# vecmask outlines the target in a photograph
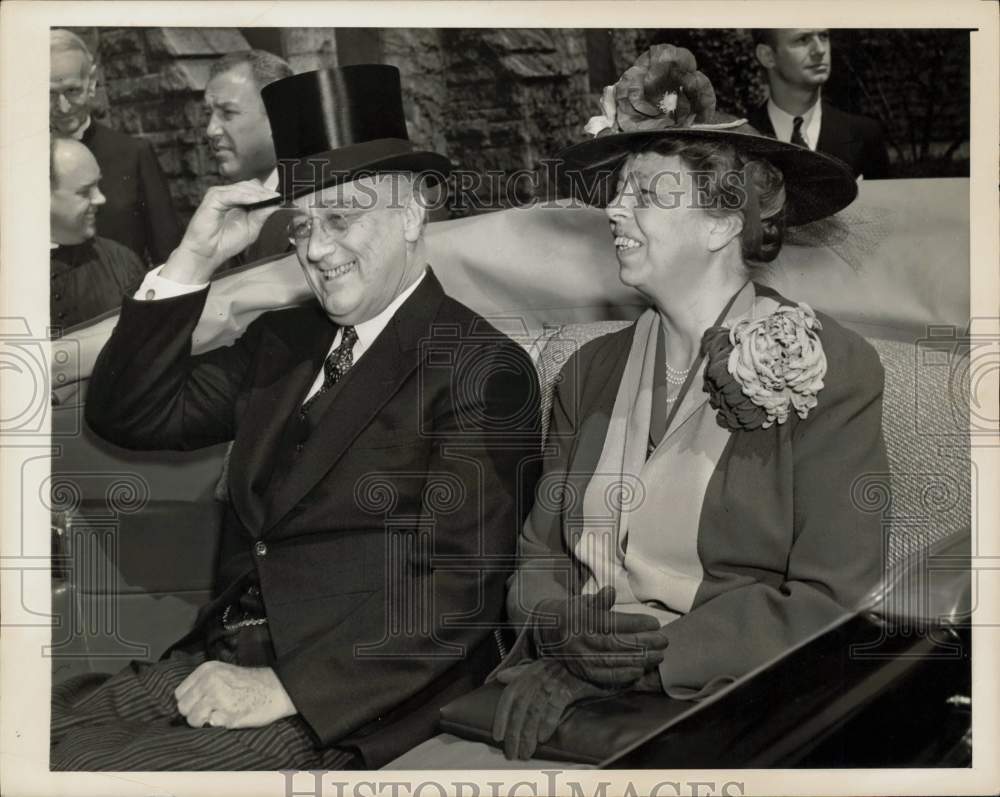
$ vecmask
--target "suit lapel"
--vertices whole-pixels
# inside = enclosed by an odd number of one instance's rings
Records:
[[[248,530],[256,537],[261,531],[267,515],[267,489],[279,446],[287,424],[298,409],[309,387],[314,380],[338,330],[316,305],[312,313],[303,314],[302,323],[296,324],[290,338],[285,338],[270,330],[266,332],[259,349],[254,384],[246,411],[230,457],[230,492],[235,510]]]
[[[337,387],[336,393],[317,422],[299,460],[270,499],[263,533],[273,527],[330,471],[360,433],[367,427],[415,369],[419,361],[421,340],[426,336],[437,313],[444,295],[442,288],[432,272],[428,272],[422,283],[400,308],[357,365],[351,368]]]

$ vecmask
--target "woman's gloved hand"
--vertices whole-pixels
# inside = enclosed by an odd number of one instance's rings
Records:
[[[494,741],[503,744],[505,756],[509,759],[527,759],[532,757],[538,745],[547,742],[555,732],[566,710],[575,702],[584,698],[610,695],[617,691],[600,687],[574,676],[558,660],[542,659],[528,662],[503,670],[497,674],[497,680],[505,684],[494,717],[492,733]]]
[[[535,644],[540,656],[559,660],[571,674],[601,687],[618,688],[629,686],[661,663],[668,640],[657,619],[649,615],[614,612],[615,590],[609,586],[592,595],[578,595],[565,600],[551,599],[540,602],[535,608],[534,633]]]

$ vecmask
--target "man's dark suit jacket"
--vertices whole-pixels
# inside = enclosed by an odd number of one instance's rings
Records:
[[[116,131],[92,119],[81,140],[94,154],[102,173],[100,187],[107,200],[97,215],[97,234],[128,246],[146,263],[158,265],[165,261],[181,239],[182,231],[172,204],[170,193],[151,144],[147,141]]]
[[[230,503],[225,513],[214,600],[203,609],[193,631],[178,646],[201,645],[207,628],[256,571],[269,622],[278,676],[319,743],[358,748],[368,768],[380,766],[433,733],[440,705],[480,684],[497,659],[492,630],[500,620],[516,539],[533,494],[540,445],[537,376],[526,353],[469,309],[446,296],[434,274],[429,272],[358,363],[310,408],[308,424],[299,422],[299,409],[338,331],[316,303],[262,315],[234,345],[191,357],[190,340],[208,291],[151,302],[125,300],[116,330],[102,352],[90,381],[85,417],[96,433],[122,446],[137,449],[190,449],[234,439],[229,472]]]
[[[889,158],[882,130],[878,122],[869,118],[844,112],[824,100],[822,106],[822,120],[817,150],[834,156],[849,165],[857,176],[861,175],[866,179],[884,179],[890,177]],[[750,111],[748,120],[759,132],[772,137],[776,136],[765,103]]]

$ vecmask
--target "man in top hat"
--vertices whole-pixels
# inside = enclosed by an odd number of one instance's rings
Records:
[[[748,114],[748,121],[761,132],[779,139],[832,155],[847,163],[856,175],[869,179],[884,179],[890,176],[889,159],[881,127],[876,120],[844,112],[822,98],[822,88],[829,78],[831,69],[831,48],[829,31],[825,29],[760,29],[754,31],[755,57],[766,72],[770,93],[769,99]]]
[[[377,767],[432,734],[440,705],[479,684],[498,659],[492,632],[501,617],[505,582],[533,485],[539,446],[537,378],[526,353],[469,309],[446,296],[424,256],[420,174],[448,171],[445,157],[415,149],[405,135],[398,70],[390,66],[360,65],[288,77],[263,89],[282,171],[278,197],[254,181],[214,188],[206,194],[175,253],[123,305],[120,319],[91,376],[85,418],[98,435],[133,449],[189,449],[234,439],[228,475],[229,491],[213,600],[200,611],[195,627],[156,664],[135,664],[96,687],[70,681],[53,694],[52,769],[256,769]],[[260,316],[234,345],[191,357],[191,334],[200,316],[213,270],[251,241],[281,198],[291,205],[290,237],[316,301]]]
[[[53,135],[76,139],[89,148],[99,164],[102,175],[101,189],[108,200],[97,221],[97,234],[127,246],[145,263],[163,263],[180,240],[181,230],[172,203],[170,193],[151,144],[146,140],[130,136],[99,123],[93,117],[97,85],[97,65],[85,43],[71,31],[55,28],[50,34],[50,129]]]

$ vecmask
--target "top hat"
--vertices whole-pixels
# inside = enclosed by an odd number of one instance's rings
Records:
[[[849,166],[833,156],[766,136],[743,120],[715,110],[715,93],[708,78],[696,69],[695,57],[686,49],[666,44],[656,45],[644,52],[613,86],[605,87],[601,102],[603,115],[590,119],[585,129],[594,136],[589,140],[569,146],[557,155],[561,175],[578,178],[575,187],[607,186],[626,156],[660,139],[714,140],[731,144],[746,157],[766,159],[783,172],[786,194],[786,222],[791,226],[805,224],[833,214],[850,204],[857,197],[857,184]]]
[[[366,175],[389,172],[425,173],[430,178],[442,179],[450,172],[451,163],[444,155],[415,148],[408,137],[404,115],[399,71],[396,67],[376,64],[364,64],[324,69],[291,76],[271,83],[260,91],[270,124],[278,168],[278,197],[251,205],[259,207],[288,202],[295,198]]]

